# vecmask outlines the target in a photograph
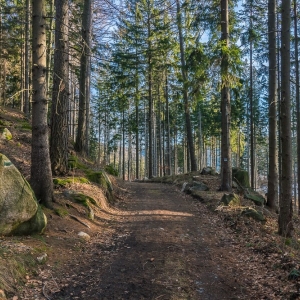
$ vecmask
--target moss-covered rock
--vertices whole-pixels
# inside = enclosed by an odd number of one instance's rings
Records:
[[[13,137],[10,131],[6,128],[4,128],[2,134],[2,139],[7,140],[7,141],[12,140]]]
[[[29,234],[33,232],[43,232],[46,222],[45,217],[40,209],[34,194],[29,184],[6,156],[0,154],[0,231],[0,235],[10,235],[18,229],[25,234]],[[25,229],[20,229],[23,223]]]
[[[233,168],[232,171],[232,176],[233,180],[237,181],[239,185],[240,185],[245,188],[249,188],[250,186],[249,177],[249,173],[245,170],[237,168]]]
[[[207,185],[199,181],[193,181],[192,186],[191,188],[190,186],[190,190],[192,191],[194,190],[203,191],[208,191],[209,189]]]
[[[217,175],[217,174],[214,168],[210,167],[205,167],[205,169],[204,167],[200,173],[202,175]]]
[[[242,211],[242,215],[244,215],[252,218],[258,221],[265,222],[266,220],[264,216],[261,212],[256,210],[253,208],[247,208]]]
[[[245,198],[250,200],[254,202],[257,206],[262,206],[266,203],[266,199],[263,196],[256,192],[252,191],[251,193],[245,194]]]
[[[12,235],[27,235],[35,233],[43,233],[47,225],[47,219],[40,206],[39,205],[36,214],[29,220],[20,224],[17,228],[13,230]]]
[[[233,193],[229,194],[224,194],[221,199],[220,203],[226,206],[240,206],[241,204],[239,196]]]

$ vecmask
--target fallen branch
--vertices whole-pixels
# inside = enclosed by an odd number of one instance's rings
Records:
[[[45,282],[42,289],[42,292],[44,296],[47,300],[51,300],[51,298],[46,294],[45,289],[47,282]]]
[[[77,221],[88,228],[90,228],[90,226],[84,222],[82,221],[77,217],[73,215],[69,214],[69,216],[73,219]]]

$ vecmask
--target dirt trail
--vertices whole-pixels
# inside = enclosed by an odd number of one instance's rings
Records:
[[[161,300],[172,299],[199,299],[203,300],[240,299],[248,299],[239,281],[238,270],[232,272],[233,259],[234,253],[230,252],[232,242],[229,235],[224,234],[224,229],[219,232],[220,221],[216,218],[210,218],[212,214],[202,205],[172,186],[153,183],[133,183],[125,183],[129,193],[129,197],[123,204],[122,209],[114,214],[114,220],[111,226],[117,228],[117,234],[114,241],[111,245],[105,245],[94,242],[86,248],[82,258],[85,262],[71,269],[66,271],[65,278],[72,277],[72,281],[51,299],[98,299],[157,299]]]

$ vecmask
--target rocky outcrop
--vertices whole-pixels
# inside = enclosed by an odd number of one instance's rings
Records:
[[[25,235],[33,233],[40,233],[46,228],[47,220],[42,210],[39,206],[32,190],[28,183],[8,158],[2,154],[0,154],[0,235],[24,234]]]

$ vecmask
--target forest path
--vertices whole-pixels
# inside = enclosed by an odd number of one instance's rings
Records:
[[[239,276],[234,255],[231,249],[233,245],[229,234],[224,233],[225,229],[220,230],[221,221],[203,205],[184,194],[173,186],[154,183],[146,183],[126,182],[125,186],[129,193],[119,210],[113,213],[113,222],[109,225],[116,229],[117,235],[114,243],[109,246],[93,243],[86,250],[87,261],[72,276],[72,283],[60,291],[53,299],[88,299],[92,300],[107,299],[155,299],[159,300],[174,299],[199,299],[203,300],[240,299],[248,299],[239,282]]]

